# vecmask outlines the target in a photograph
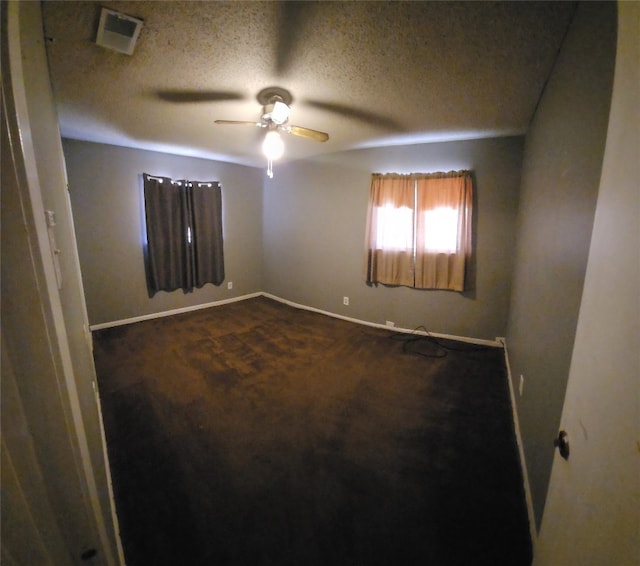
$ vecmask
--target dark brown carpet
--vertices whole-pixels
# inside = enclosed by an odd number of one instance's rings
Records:
[[[393,338],[395,334],[292,308],[262,297],[201,311],[95,332],[95,354],[118,516],[128,566],[167,565],[299,566],[454,565],[529,565],[531,549],[502,351],[448,342],[463,351],[445,350],[425,341],[407,342]]]

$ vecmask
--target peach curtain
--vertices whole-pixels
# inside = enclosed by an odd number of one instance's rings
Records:
[[[415,283],[417,288],[463,291],[465,287],[465,267],[472,250],[472,207],[473,195],[472,178],[470,172],[451,172],[442,174],[424,176],[416,178],[416,191],[417,197]]]
[[[367,236],[367,268],[366,279],[368,283],[413,286],[414,282],[414,220],[415,194],[414,181],[410,177],[391,174],[387,175],[373,174],[372,178],[368,211]]]
[[[473,191],[471,173],[467,171],[445,173],[423,174],[372,174],[366,238],[367,246],[366,277],[367,283],[408,286],[424,289],[464,290],[466,261],[471,257],[472,213]]]

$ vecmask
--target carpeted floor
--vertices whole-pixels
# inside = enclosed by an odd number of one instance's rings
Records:
[[[118,516],[127,566],[168,565],[297,566],[530,565],[531,547],[502,350],[449,342],[447,350],[426,341],[409,342],[396,334],[289,307],[263,297],[199,311],[95,332],[94,349]]]

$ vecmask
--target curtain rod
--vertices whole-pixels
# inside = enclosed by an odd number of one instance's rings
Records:
[[[468,175],[473,174],[471,170],[452,170],[444,173],[443,171],[427,173],[422,172],[402,173],[393,172],[381,173],[372,173],[372,176],[387,177],[403,177],[426,178],[431,177],[435,178],[440,177],[451,177]]]
[[[222,187],[221,183],[217,182],[196,182],[197,186],[200,187],[206,186],[207,187],[213,187],[214,183],[221,187]],[[193,186],[194,182],[186,181],[188,180],[180,181],[176,181],[169,179],[172,184],[176,184],[181,186],[184,182],[185,186]],[[163,182],[165,178],[146,174],[147,178],[158,181],[161,183]]]

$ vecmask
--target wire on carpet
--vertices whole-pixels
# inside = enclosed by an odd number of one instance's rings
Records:
[[[485,351],[493,348],[492,346],[476,345],[455,346],[446,344],[442,341],[430,334],[424,325],[420,325],[409,333],[403,332],[396,332],[390,335],[389,339],[402,342],[403,353],[408,353],[418,355],[429,358],[443,358],[447,356],[450,351],[466,353],[471,352]],[[423,346],[427,346],[426,350]]]

